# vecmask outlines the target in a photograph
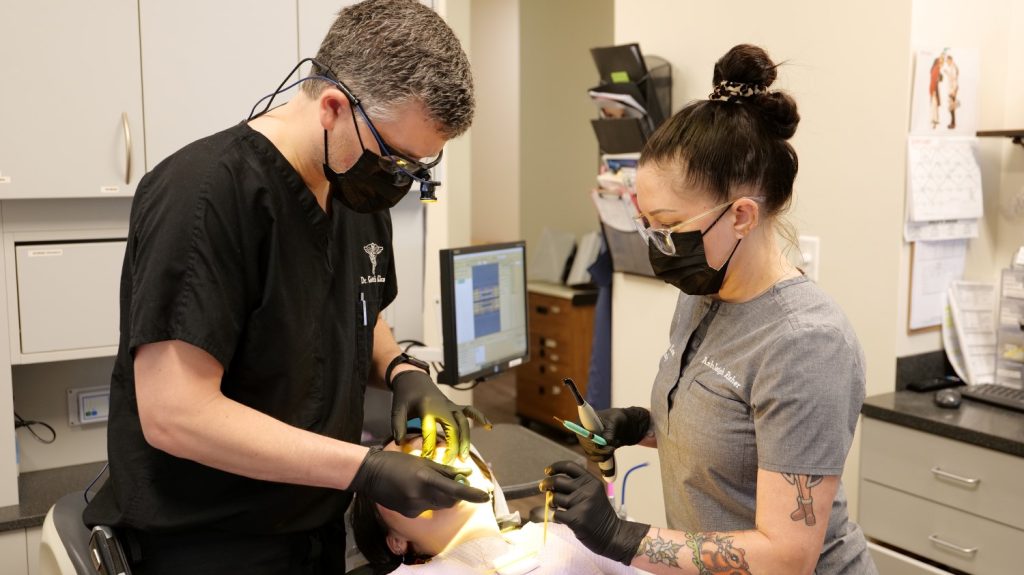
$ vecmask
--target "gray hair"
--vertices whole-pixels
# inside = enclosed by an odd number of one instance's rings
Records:
[[[453,31],[434,11],[413,0],[366,0],[341,10],[320,46],[316,59],[347,86],[362,102],[368,114],[375,118],[390,119],[396,107],[409,102],[419,101],[424,105],[430,118],[438,124],[439,131],[449,139],[460,135],[470,127],[475,107],[472,76],[468,59]],[[328,84],[321,81],[306,81],[302,89],[311,97],[317,97]],[[314,66],[313,75],[323,75],[326,71]]]

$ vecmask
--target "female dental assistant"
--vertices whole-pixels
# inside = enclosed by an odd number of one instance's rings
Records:
[[[610,448],[583,445],[595,462],[608,458],[616,446],[639,444],[657,448],[661,466],[668,529],[618,519],[605,496],[602,482],[571,461],[554,463],[542,487],[555,491],[556,520],[563,522],[593,551],[653,573],[802,573],[853,574],[876,573],[860,528],[849,520],[840,478],[864,396],[864,360],[858,340],[839,306],[786,260],[777,238],[779,216],[790,204],[798,156],[788,142],[800,119],[793,98],[768,88],[776,78],[776,66],[761,48],[740,44],[715,63],[712,95],[683,109],[653,135],[641,155],[637,184],[639,211],[638,228],[647,241],[654,273],[682,291],[672,321],[669,344],[652,389],[650,409],[634,407],[599,412]]]

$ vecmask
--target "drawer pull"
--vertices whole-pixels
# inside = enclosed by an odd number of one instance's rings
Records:
[[[535,306],[535,312],[541,315],[555,314],[559,314],[561,310],[559,306],[550,306],[539,305]]]
[[[978,549],[977,547],[967,548],[948,542],[933,534],[928,537],[929,541],[939,546],[965,555],[972,556],[977,553]]]
[[[961,483],[970,487],[975,487],[980,483],[980,479],[965,477],[945,471],[938,467],[934,467],[930,470],[936,478],[945,479],[956,482]]]
[[[559,356],[556,354],[550,354],[550,361],[555,362],[559,361]],[[544,350],[541,350],[541,355],[543,356],[544,354]]]

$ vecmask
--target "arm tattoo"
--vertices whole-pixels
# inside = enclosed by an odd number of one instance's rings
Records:
[[[734,575],[750,575],[749,566],[745,559],[745,550],[733,546],[733,537],[721,534],[709,533],[685,532],[686,544],[693,552],[693,564],[697,567],[699,575],[713,575],[717,574]]]
[[[813,507],[813,498],[811,495],[811,489],[822,482],[824,476],[818,475],[801,475],[782,473],[783,477],[790,483],[797,487],[797,509],[791,513],[790,518],[794,521],[798,521],[803,520],[807,526],[814,526],[816,523]]]
[[[677,552],[683,547],[669,539],[665,539],[660,536],[660,529],[656,529],[656,533],[655,537],[645,536],[636,552],[636,557],[645,556],[651,564],[658,564],[663,563],[670,566],[679,567]]]

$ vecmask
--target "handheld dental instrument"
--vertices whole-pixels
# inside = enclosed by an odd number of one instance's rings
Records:
[[[573,422],[564,420],[557,417],[553,418],[567,429],[582,437],[589,439],[598,445],[603,447],[607,445],[606,439],[588,430]]]
[[[599,434],[604,431],[604,427],[592,406],[583,398],[575,384],[571,378],[565,378],[562,383],[567,386],[572,393],[577,404],[579,417],[583,427],[594,434]],[[614,480],[616,473],[614,454],[609,459],[599,464],[603,477],[606,482],[610,482]]]

